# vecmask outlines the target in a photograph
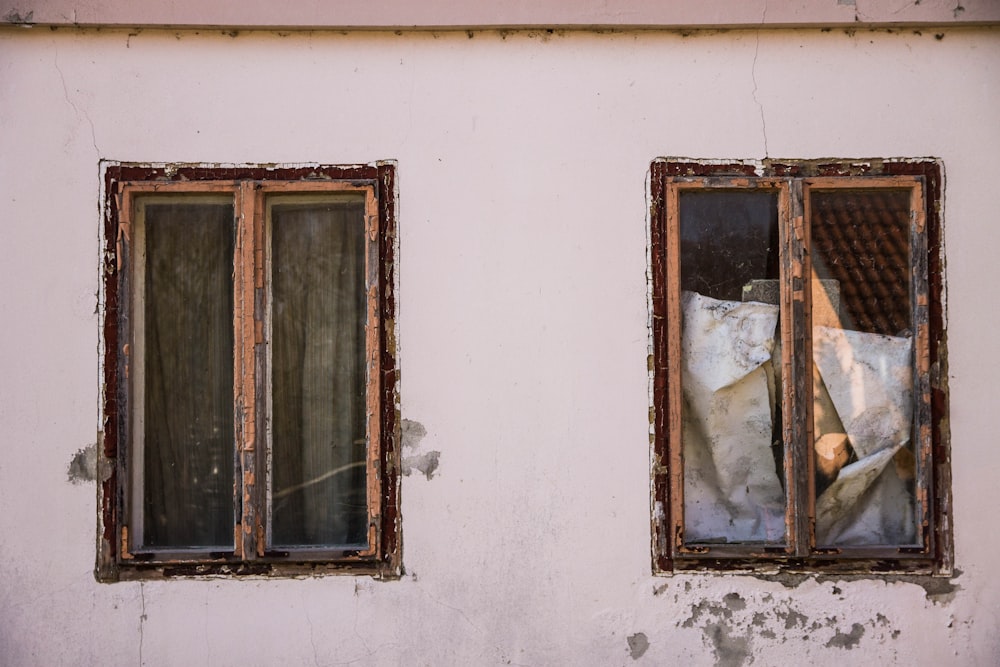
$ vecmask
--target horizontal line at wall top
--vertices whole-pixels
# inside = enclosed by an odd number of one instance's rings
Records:
[[[99,0],[82,4],[73,0],[0,0],[0,25],[41,26],[286,29],[302,30],[323,29],[685,29],[828,27],[1000,25],[1000,1],[983,0],[833,0],[805,2],[798,0],[702,0],[698,2],[663,2],[659,0],[583,0],[571,3],[560,0],[500,0],[490,3],[473,3],[466,0],[433,0],[425,2],[406,0],[293,0],[283,3],[270,3],[221,0],[206,4],[203,0],[177,0],[167,3],[143,3],[130,0]]]

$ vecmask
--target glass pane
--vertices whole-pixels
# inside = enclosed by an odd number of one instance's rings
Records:
[[[141,327],[143,401],[142,466],[143,547],[232,547],[234,518],[233,505],[233,280],[234,216],[232,203],[201,203],[191,199],[168,201],[161,197],[144,204],[145,262],[143,276]]]
[[[296,199],[275,197],[270,208],[272,243],[272,415],[271,544],[282,546],[363,546],[367,545],[365,323],[366,319],[364,201],[354,197]]]
[[[916,542],[915,495],[915,462],[911,437],[913,410],[913,336],[910,270],[910,190],[900,189],[856,190],[811,191],[810,197],[813,279],[813,375],[816,482],[816,533],[818,546],[873,545],[904,545]]]
[[[684,534],[686,543],[782,543],[785,538],[785,507],[780,399],[778,210],[776,192],[700,191],[680,194],[682,353],[684,488]]]

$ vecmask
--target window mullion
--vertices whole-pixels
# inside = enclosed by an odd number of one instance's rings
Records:
[[[253,560],[257,554],[257,527],[259,523],[256,499],[257,495],[256,399],[255,318],[255,232],[257,212],[255,192],[252,181],[242,181],[237,195],[236,238],[234,257],[234,391],[235,407],[236,479],[234,485],[236,516],[235,548],[237,556],[245,560]]]
[[[811,350],[809,280],[811,268],[807,251],[809,232],[804,211],[802,182],[793,179],[782,191],[780,216],[783,236],[781,337],[782,341],[782,397],[783,401],[786,491],[788,500],[788,544],[790,553],[800,557],[808,554],[813,541],[814,507],[811,490],[813,464],[809,446],[812,430]]]
[[[253,340],[254,348],[255,380],[254,392],[255,400],[255,424],[260,443],[253,458],[255,480],[259,478],[254,499],[255,524],[254,535],[257,557],[264,557],[266,548],[266,537],[268,533],[270,508],[267,500],[270,492],[270,484],[266,459],[270,446],[267,427],[269,411],[268,399],[271,390],[266,341],[271,332],[266,323],[267,312],[266,301],[266,248],[264,192],[259,182],[254,182],[252,187],[253,219],[253,268],[254,276],[252,293],[254,332]]]

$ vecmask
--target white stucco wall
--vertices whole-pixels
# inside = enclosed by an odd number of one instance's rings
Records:
[[[1000,30],[792,31],[678,33],[238,33],[88,31],[8,28],[0,31],[0,308],[0,665],[662,664],[996,664],[1000,659],[996,472],[1000,466],[994,426],[999,312],[995,304],[996,163],[1000,152]],[[95,442],[99,415],[98,312],[99,160],[346,163],[397,159],[399,186],[399,320],[402,415],[427,431],[403,456],[440,451],[440,466],[431,480],[417,473],[402,480],[404,578],[391,582],[344,576],[296,580],[203,580],[102,584],[94,582],[95,482],[68,479],[67,468],[76,451]],[[645,172],[655,156],[755,158],[772,157],[934,156],[944,161],[956,578],[927,587],[901,581],[816,579],[782,583],[735,575],[650,575]]]

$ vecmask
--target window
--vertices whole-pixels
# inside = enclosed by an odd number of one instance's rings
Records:
[[[781,162],[724,164],[660,159],[651,166],[651,250],[653,365],[653,569],[662,572],[685,569],[733,569],[946,572],[950,569],[949,489],[940,224],[941,170],[934,161]]]
[[[104,436],[101,461],[101,520],[97,574],[101,580],[196,574],[276,574],[343,569],[386,576],[399,575],[399,544],[393,266],[395,230],[394,165],[206,168],[112,164],[105,167],[104,346]]]

